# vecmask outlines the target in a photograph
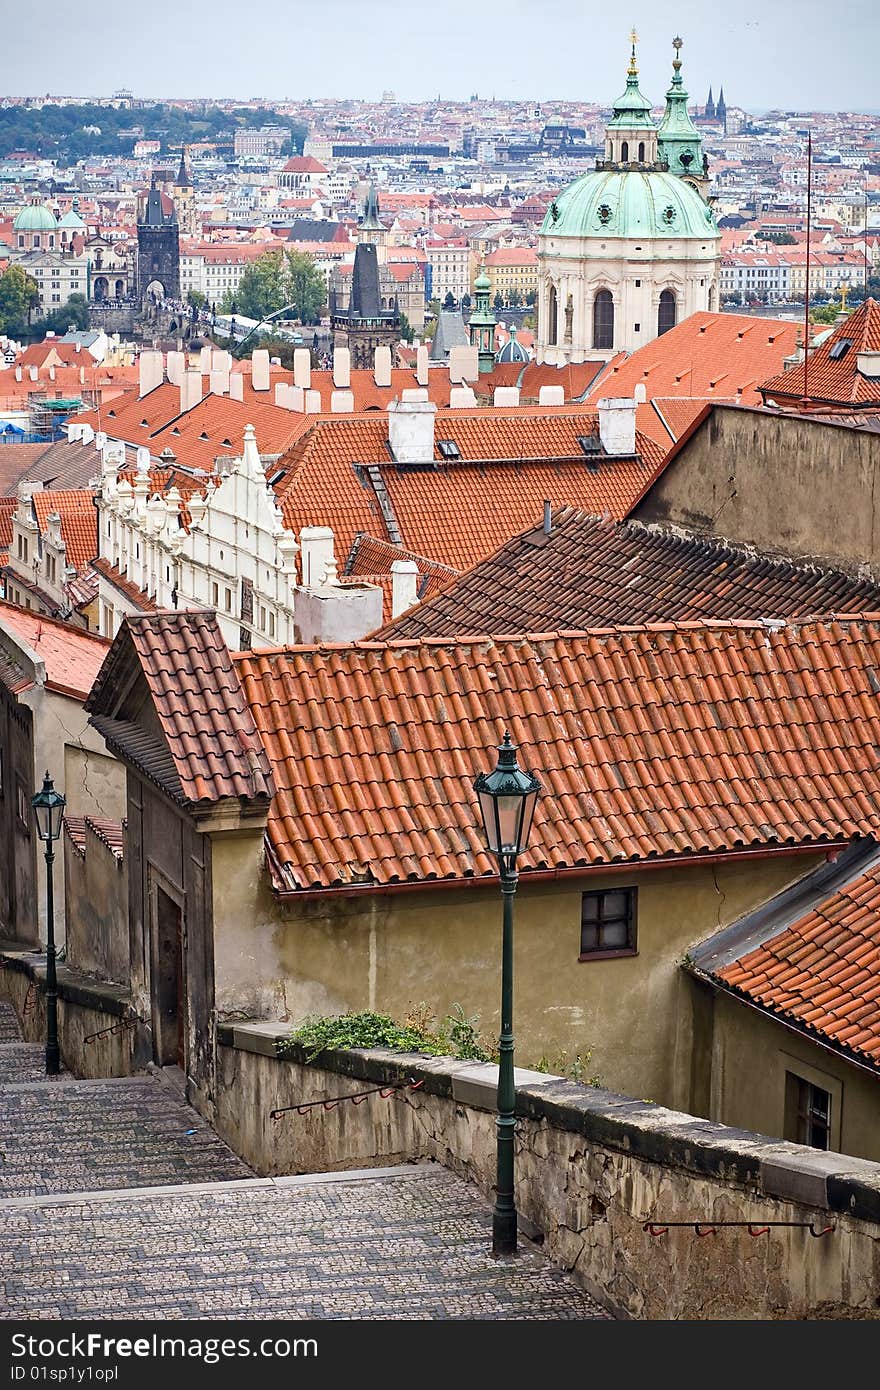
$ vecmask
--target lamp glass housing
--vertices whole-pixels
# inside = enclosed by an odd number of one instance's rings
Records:
[[[32,801],[37,827],[38,837],[48,844],[59,839],[61,832],[66,798],[54,789],[54,784],[47,771],[45,775],[42,789],[32,797]]]

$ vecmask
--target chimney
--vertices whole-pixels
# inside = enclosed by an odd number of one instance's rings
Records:
[[[324,583],[327,570],[334,560],[334,532],[328,527],[303,527],[300,532],[300,562],[303,587],[310,588],[318,587]]]
[[[540,386],[538,404],[541,406],[560,406],[565,404],[565,393],[563,385],[555,385],[549,384]]]
[[[647,397],[646,387],[644,383],[640,382],[635,385],[633,392],[633,398],[635,401],[636,405],[646,403]]]
[[[348,389],[351,384],[351,359],[350,348],[339,347],[334,349],[333,358],[333,378],[334,386],[340,390]]]
[[[602,446],[606,454],[615,456],[633,455],[636,451],[636,401],[630,398],[604,398],[598,401],[599,433]]]
[[[160,351],[149,349],[141,350],[138,361],[139,373],[139,398],[144,396],[163,383],[163,357]]]
[[[226,395],[229,391],[230,378],[228,371],[218,370],[212,370],[209,375],[209,389],[211,394],[221,396]],[[199,370],[199,376],[201,380],[201,373]]]
[[[202,399],[202,377],[200,369],[187,369],[182,375],[179,388],[180,392],[180,413],[184,413],[192,409],[199,404]],[[173,356],[169,352],[169,359]]]
[[[880,379],[880,351],[864,351],[857,354],[857,370],[864,377],[870,380]]]
[[[252,386],[255,391],[268,391],[270,386],[270,367],[268,349],[255,349],[252,355]]]
[[[354,413],[354,394],[349,390],[334,390],[331,394],[331,413],[335,414],[342,413]]]
[[[418,602],[417,586],[418,578],[418,567],[414,560],[396,560],[391,563],[392,587],[392,618],[395,618],[413,606]]]
[[[95,436],[95,433],[91,425],[87,424],[82,425],[81,441],[83,445],[87,445],[91,444]]]
[[[244,375],[240,372],[235,372],[230,374],[229,383],[229,395],[231,399],[243,401]]]
[[[36,366],[30,366],[28,370],[29,374],[29,379],[33,382],[38,381],[38,371]]]
[[[392,402],[387,406],[388,416],[389,442],[393,458],[397,463],[432,463],[434,459],[434,419],[437,408],[433,402],[423,400]]]
[[[420,386],[428,386],[429,356],[428,348],[424,345],[417,348],[416,361],[416,378]]]
[[[471,387],[461,385],[451,387],[449,405],[451,409],[475,408],[477,404],[475,393]]]
[[[54,382],[56,379],[56,371],[54,365],[50,365],[48,372],[50,381]]]
[[[100,431],[95,433],[94,440],[96,449],[102,451],[107,441],[107,437],[106,432]]]
[[[15,367],[15,379],[18,383],[22,381],[22,368],[20,365]]]
[[[391,350],[388,345],[376,347],[374,357],[374,380],[377,387],[389,388],[392,384],[391,371],[392,367]]]
[[[175,385],[180,385],[187,368],[186,358],[184,353],[179,351],[169,351],[167,355],[167,377],[169,382]]]
[[[304,397],[305,413],[308,415],[316,415],[321,413],[322,405],[320,391],[309,389],[304,392]]]
[[[515,407],[519,405],[520,399],[520,395],[519,388],[515,386],[508,386],[506,387],[495,387],[493,395],[493,406],[498,407]]]
[[[311,357],[308,348],[296,348],[294,352],[294,385],[307,390],[311,384]]]
[[[200,351],[200,369],[203,374],[208,374],[212,369],[212,350],[210,346],[204,345]]]

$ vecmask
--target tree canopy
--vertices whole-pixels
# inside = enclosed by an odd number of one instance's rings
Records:
[[[39,290],[36,282],[18,263],[12,263],[0,277],[0,331],[12,337],[21,337],[28,332],[32,310],[39,303]]]
[[[221,109],[206,103],[201,109],[187,110],[158,103],[131,109],[85,103],[60,106],[46,103],[38,108],[17,106],[0,109],[0,159],[15,150],[24,150],[40,156],[71,161],[97,154],[131,155],[136,139],[159,139],[163,154],[184,144],[202,140],[232,146],[235,129],[274,124],[291,129],[291,146],[301,151],[307,128],[270,109]]]
[[[222,313],[237,312],[246,317],[261,319],[290,305],[290,316],[304,323],[317,323],[326,300],[326,284],[312,257],[306,253],[286,249],[269,252],[247,267],[235,292],[227,294],[222,305]]]

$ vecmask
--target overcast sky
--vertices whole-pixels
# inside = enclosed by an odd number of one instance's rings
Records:
[[[669,83],[672,37],[682,35],[685,82],[693,99],[703,103],[708,85],[724,86],[726,101],[755,111],[772,107],[833,110],[880,109],[878,0],[763,0],[656,0],[624,7],[597,0],[341,0],[288,0],[273,5],[227,0],[132,0],[93,13],[64,0],[44,0],[31,10],[14,0],[0,0],[0,30],[4,38],[3,91],[9,95],[70,94],[106,95],[123,86],[142,96],[307,98],[323,96],[377,99],[389,88],[401,99],[466,99],[472,92],[501,98],[584,99],[609,104],[623,87],[631,24],[640,34],[641,87],[656,105]]]

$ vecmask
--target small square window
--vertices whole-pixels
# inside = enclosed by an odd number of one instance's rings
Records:
[[[636,322],[634,325],[634,331],[636,332],[640,332],[640,323]]]
[[[641,280],[637,278],[636,280],[635,278],[635,287],[637,288],[641,287]]]
[[[17,816],[19,824],[18,829],[29,836],[31,829],[30,825],[31,805],[23,782],[17,778]]]
[[[823,1150],[831,1148],[831,1096],[829,1092],[794,1073],[786,1072],[786,1110],[787,1114],[786,1137],[797,1143]]]
[[[585,960],[625,954],[631,955],[637,952],[636,917],[636,903],[637,889],[633,887],[584,893],[582,899],[580,959]]]

